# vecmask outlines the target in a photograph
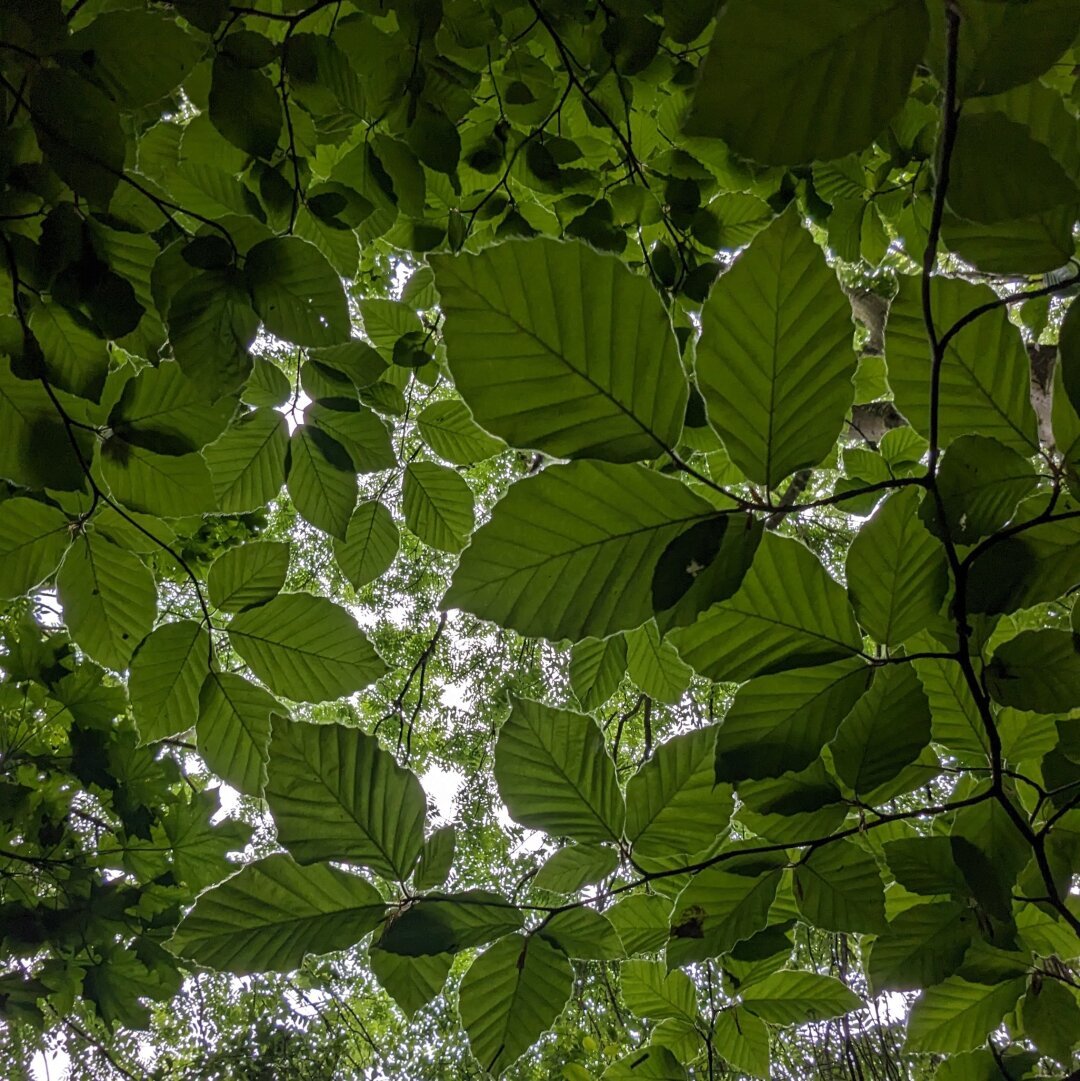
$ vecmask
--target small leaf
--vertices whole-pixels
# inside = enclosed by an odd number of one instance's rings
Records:
[[[626,633],[627,653],[627,671],[632,681],[649,697],[668,704],[675,704],[680,700],[690,684],[693,672],[680,658],[674,646],[668,640],[661,640],[654,620]]]
[[[936,985],[925,989],[909,1014],[904,1052],[932,1052],[955,1053],[971,1050],[982,1045],[1014,1006],[1024,990],[1025,980],[1021,978],[994,984],[972,983],[958,976],[953,976]]]
[[[357,493],[357,480],[350,457],[337,441],[311,425],[305,424],[295,428],[290,440],[290,462],[288,478],[289,494],[298,511],[310,524],[344,541],[348,525],[356,505]]]
[[[225,512],[243,512],[261,508],[278,494],[285,481],[285,467],[289,446],[289,436],[285,417],[272,408],[260,408],[240,415],[218,440],[205,449],[205,457],[210,469],[219,508]]]
[[[214,126],[226,140],[247,153],[259,158],[268,159],[275,153],[282,127],[282,110],[277,91],[270,79],[260,71],[242,66],[223,51],[215,57],[209,96],[209,116]]]
[[[456,552],[463,549],[474,524],[473,495],[467,483],[455,471],[434,463],[412,462],[405,469],[402,506],[406,524],[413,533],[428,545],[441,551]]]
[[[547,859],[533,879],[533,884],[536,888],[564,894],[573,894],[611,874],[618,867],[619,857],[615,849],[604,845],[595,843],[582,845],[572,844],[560,849]]]
[[[209,768],[226,782],[245,793],[261,797],[265,785],[272,714],[281,708],[278,702],[262,688],[232,673],[211,672],[206,677],[199,694],[199,712],[196,724],[196,739],[199,752]]]
[[[794,879],[795,896],[799,910],[809,923],[822,930],[841,931],[877,931],[884,925],[884,887],[874,857],[854,841],[839,840],[812,850],[795,868]]]
[[[428,890],[441,887],[450,873],[454,858],[456,841],[456,832],[454,826],[444,826],[435,830],[424,842],[414,877],[414,883],[417,889]]]
[[[587,638],[572,647],[569,665],[569,676],[571,687],[584,710],[589,712],[600,707],[615,693],[626,671],[627,653],[626,637],[618,633],[604,639]]]
[[[414,957],[391,953],[382,949],[372,948],[368,954],[372,973],[402,1011],[410,1018],[439,995],[445,984],[453,959],[452,954],[441,954],[419,957]]]
[[[686,974],[680,971],[667,972],[662,964],[650,961],[632,960],[624,963],[622,967],[622,993],[627,1006],[636,1016],[657,1019],[672,1017],[695,1021],[698,1014],[696,991],[692,982]]]
[[[33,499],[17,497],[0,502],[0,598],[13,598],[25,595],[56,571],[71,541],[70,523],[66,515],[54,506]]]
[[[457,399],[449,399],[426,406],[416,419],[421,437],[431,450],[440,457],[458,466],[469,466],[491,457],[505,449],[505,443],[490,435],[477,425],[465,404]]]
[[[837,978],[816,973],[783,969],[741,990],[742,1003],[748,1010],[769,1023],[780,1025],[798,1024],[838,1017],[861,1007],[862,1000]]]
[[[1052,714],[1070,712],[1080,703],[1080,637],[1074,633],[1046,629],[1025,631],[998,647],[986,671],[986,686],[991,696],[997,701],[1020,709]]]
[[[335,540],[334,546],[335,558],[341,571],[355,589],[359,589],[378,578],[390,567],[399,549],[399,534],[397,525],[386,506],[377,500],[368,500],[357,507],[349,521],[344,541]]]

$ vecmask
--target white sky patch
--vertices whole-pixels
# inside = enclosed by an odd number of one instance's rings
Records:
[[[435,764],[427,769],[420,778],[422,786],[429,800],[434,804],[439,818],[451,821],[455,817],[457,796],[467,779],[462,771]]]
[[[548,836],[544,832],[521,827],[513,820],[504,804],[500,804],[496,812],[496,819],[501,828],[507,833],[511,833],[517,829],[522,829],[522,839],[512,850],[512,855],[528,854],[536,852],[543,848]]]
[[[295,401],[291,399],[284,405],[277,407],[278,411],[284,414],[290,434],[297,428],[300,422],[297,418],[302,416],[306,407],[312,403],[312,399],[301,389]]]
[[[468,688],[466,684],[457,682],[447,682],[441,687],[439,701],[444,707],[459,710],[464,710],[468,703]]]

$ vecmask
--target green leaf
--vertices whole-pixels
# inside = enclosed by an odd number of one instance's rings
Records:
[[[661,640],[654,620],[626,633],[627,653],[627,671],[632,681],[649,697],[668,704],[676,704],[686,691],[693,675],[692,670],[681,661],[675,648],[669,641]]]
[[[688,134],[722,139],[737,153],[766,164],[790,165],[837,158],[866,147],[900,108],[907,96],[916,64],[921,60],[930,33],[926,7],[917,0],[873,0],[867,4],[846,0],[828,0],[816,8],[812,22],[780,0],[729,0],[718,16],[714,42],[703,66],[686,127]]]
[[[621,978],[622,994],[627,1006],[636,1016],[657,1019],[672,1017],[695,1021],[698,1015],[697,997],[694,984],[686,974],[680,971],[666,971],[664,965],[656,962],[641,960],[629,960],[622,965]]]
[[[240,415],[217,441],[206,448],[204,456],[210,468],[219,508],[225,512],[249,511],[262,507],[276,496],[285,482],[285,468],[289,447],[289,435],[285,417],[272,408],[260,408]]]
[[[414,877],[414,883],[417,889],[426,890],[435,889],[443,885],[452,867],[456,844],[456,829],[452,826],[444,826],[435,830],[424,842]]]
[[[656,565],[670,543],[695,524],[717,517],[714,509],[682,483],[641,467],[582,462],[550,467],[510,488],[463,554],[442,605],[446,608],[461,608],[527,636],[578,640],[592,636],[601,638],[645,623],[654,613],[651,582]]]
[[[523,825],[586,842],[620,839],[626,811],[612,760],[608,754],[599,728],[590,717],[512,697],[510,717],[503,724],[496,743],[494,771],[500,794],[512,817]]]
[[[1001,803],[994,799],[987,799],[980,803],[960,809],[953,821],[950,837],[953,858],[968,885],[970,892],[988,912],[1002,920],[1008,919],[1012,910],[1012,894],[1020,873],[1033,857],[1031,849],[1017,829],[1015,823]]]
[[[245,264],[245,278],[252,297],[252,305],[269,332],[301,346],[328,346],[349,340],[351,327],[347,303],[340,278],[316,247],[297,237],[285,236],[262,241],[248,252]]]
[[[414,957],[391,953],[382,949],[372,948],[368,954],[372,973],[402,1011],[410,1018],[439,995],[445,984],[453,959],[452,954],[440,954],[428,956]]]
[[[1080,637],[1074,632],[1047,630],[1034,630],[1023,632],[997,648],[985,674],[987,690],[996,701],[1020,709],[1046,713],[1067,713],[1080,703]]]
[[[1073,207],[1080,199],[1080,192],[1047,147],[1033,138],[1028,128],[996,112],[963,115],[958,123],[952,155],[948,197],[949,207],[962,218],[981,223],[991,223],[1035,215],[1060,206]]]
[[[663,1046],[650,1046],[633,1052],[609,1066],[603,1073],[601,1081],[686,1081],[687,1075],[686,1070],[671,1050]]]
[[[153,104],[180,85],[203,54],[203,46],[165,12],[146,10],[106,11],[97,13],[93,21],[73,35],[67,43],[74,61],[96,80],[114,99],[127,109],[134,110]]]
[[[728,786],[717,786],[714,777],[714,751],[715,727],[708,727],[674,737],[658,747],[653,755],[629,781],[626,792],[627,812],[625,833],[636,855],[660,857],[678,853],[695,853],[708,847],[727,827],[734,805]]]
[[[216,509],[216,500],[211,475],[206,462],[200,454],[170,455],[156,454],[141,447],[128,445],[117,439],[109,439],[102,447],[100,458],[101,475],[115,499],[130,509],[165,518],[175,518],[204,513]]]
[[[928,497],[919,511],[930,529],[941,536],[946,529],[956,544],[971,544],[1007,525],[1021,499],[1030,494],[1037,482],[1034,468],[1028,459],[992,439],[976,435],[961,436],[948,449],[942,459],[937,475],[937,483],[946,516],[941,522],[935,501]]]
[[[876,788],[895,777],[903,768],[916,760],[931,739],[931,713],[925,692],[910,664],[901,664],[888,667],[877,672],[869,689],[845,718],[829,746],[836,774],[858,797],[866,797]]]
[[[1024,1034],[1032,1040],[1040,1051],[1066,1066],[1071,1065],[1075,1046],[1075,1033],[1080,1032],[1080,1006],[1074,993],[1062,983],[1050,979],[1037,982],[1033,981],[1022,1001],[1020,1009]]]
[[[917,990],[939,983],[959,968],[976,929],[976,916],[968,906],[953,901],[916,905],[900,913],[874,941],[866,963],[867,974],[874,992]]]
[[[93,533],[84,532],[69,548],[57,577],[57,591],[63,610],[65,622],[74,640],[90,656],[105,666],[118,670],[126,668],[134,649],[151,630],[156,609],[157,590],[152,574],[136,556]]]
[[[947,894],[962,895],[967,894],[967,886],[963,876],[953,860],[952,849],[948,838],[943,836],[905,838],[886,842],[883,847],[885,858],[894,877],[905,889],[913,893],[930,896]]]
[[[117,107],[97,87],[63,68],[38,66],[34,70],[29,96],[29,107],[39,145],[56,174],[78,194],[86,198],[95,209],[106,211],[123,173],[126,142]]]
[[[756,835],[775,842],[801,843],[807,838],[831,834],[845,819],[848,810],[841,791],[825,766],[824,759],[819,757],[807,768],[799,772],[788,772],[779,777],[739,783],[738,794],[742,803],[737,818]]]
[[[944,550],[919,519],[919,494],[915,488],[907,488],[892,494],[857,533],[848,551],[846,570],[848,594],[860,623],[869,634],[884,645],[896,647],[925,627],[939,610],[948,588],[948,568]]]
[[[607,910],[607,915],[619,934],[627,955],[644,952],[653,952],[663,946],[668,936],[671,905],[670,901],[658,895],[636,894],[624,898]]]
[[[359,589],[378,578],[389,568],[397,554],[400,542],[398,528],[388,509],[379,500],[368,500],[358,505],[349,522],[344,541],[334,541],[335,559],[341,571],[355,589]]]
[[[570,964],[563,954],[540,938],[512,935],[502,939],[476,958],[463,978],[459,990],[459,1011],[472,1053],[483,1068],[497,1074],[518,1059],[556,1020],[572,990],[573,976]]]
[[[770,866],[770,860],[746,868],[746,873],[729,870],[722,865],[708,867],[696,875],[679,895],[671,916],[671,928],[666,952],[668,968],[672,968],[728,953],[737,943],[749,938],[767,925],[770,907],[776,895],[782,873],[779,867],[762,871]]]
[[[816,973],[782,969],[741,990],[743,1006],[763,1020],[776,1025],[802,1024],[841,1016],[862,1006],[862,1000],[837,978]]]
[[[758,1078],[770,1078],[770,1044],[769,1031],[764,1022],[751,1013],[736,1006],[730,1006],[717,1015],[712,1034],[714,1047],[719,1056],[737,1070]]]
[[[286,854],[275,854],[248,865],[224,882],[201,895],[168,944],[175,953],[221,971],[239,974],[275,971],[287,972],[298,968],[307,954],[332,952],[355,945],[382,920],[386,907],[377,890],[363,878],[324,865],[302,868]]]
[[[340,444],[317,428],[304,424],[295,429],[290,439],[290,463],[288,477],[289,494],[298,511],[309,523],[343,541],[357,501],[357,480],[350,457]]]
[[[730,782],[777,776],[791,770],[800,770],[811,764],[864,692],[871,674],[867,667],[858,658],[756,678],[741,686],[717,731],[715,747],[715,779]]]
[[[794,891],[799,911],[809,923],[822,930],[843,931],[875,931],[881,929],[885,922],[884,886],[874,857],[854,841],[840,840],[812,849],[796,867],[794,874]]]
[[[1059,351],[1061,378],[1060,385],[1075,413],[1080,413],[1080,305],[1074,301],[1070,305],[1060,328],[1059,339]],[[1055,417],[1055,434],[1060,442],[1064,442],[1060,437],[1058,429],[1066,425]],[[1062,451],[1070,448],[1063,446]]]
[[[1027,458],[1038,450],[1037,426],[1029,395],[1029,362],[1018,329],[1010,324],[1005,307],[999,307],[982,315],[959,332],[949,342],[941,369],[939,415],[939,440],[942,447],[971,432],[993,438]],[[886,353],[890,385],[893,389],[897,408],[920,434],[930,435],[930,356],[923,317],[920,279],[904,275],[890,308],[886,332]],[[998,299],[988,286],[935,276],[931,286],[931,298],[936,326],[939,336],[978,306]]]
[[[627,645],[625,636],[618,634],[604,639],[588,638],[574,644],[571,650],[569,665],[569,677],[572,690],[584,710],[589,712],[600,707],[615,693],[626,671],[627,661]]]
[[[557,457],[592,457],[621,463],[654,458],[679,443],[688,392],[668,314],[646,278],[632,274],[620,260],[586,246],[539,238],[531,240],[512,240],[474,255],[430,257],[445,318],[446,355],[457,389],[480,426],[513,446],[537,449]]]
[[[290,560],[290,546],[288,542],[267,541],[243,544],[225,551],[213,563],[207,576],[207,588],[210,601],[216,608],[231,612],[238,612],[269,600],[278,594],[284,585]]]
[[[367,686],[385,672],[385,665],[347,610],[325,599],[305,593],[283,593],[257,608],[242,612],[234,617],[228,628],[231,644],[254,672],[273,692],[298,701],[324,701],[350,694]]]
[[[17,497],[0,502],[0,597],[13,598],[26,595],[57,569],[72,539],[69,520],[65,514],[55,507],[33,499]]]
[[[194,620],[182,620],[158,626],[138,647],[130,666],[129,691],[132,708],[142,743],[152,743],[192,728],[199,713],[199,695],[211,658],[211,643],[206,629]]]
[[[822,252],[802,225],[794,205],[754,239],[749,248],[717,282],[702,312],[702,331],[697,350],[696,376],[708,407],[709,418],[735,463],[749,479],[773,489],[793,471],[815,465],[831,452],[851,406],[856,362],[850,304]]]
[[[466,481],[452,469],[430,462],[412,462],[406,467],[403,488],[402,507],[406,525],[417,537],[433,548],[451,553],[460,551],[465,545],[474,525],[473,494]]]
[[[157,367],[146,367],[126,383],[118,401],[109,414],[109,425],[124,442],[161,454],[188,454],[199,450],[219,437],[232,418],[236,408],[235,399],[226,396],[208,404],[206,390],[185,375],[176,362],[163,362]]]
[[[958,976],[952,976],[941,983],[925,989],[908,1016],[907,1037],[904,1047],[905,1052],[934,1052],[953,1053],[972,1050],[982,1045],[1014,1006],[1024,990],[1025,980],[1021,978],[990,985],[970,982]]]
[[[348,452],[355,473],[366,474],[396,467],[397,457],[391,442],[391,434],[387,423],[374,412],[349,399],[332,398],[313,403],[304,410],[305,423],[314,426],[334,439]]]
[[[262,688],[232,673],[210,672],[203,683],[199,696],[199,712],[196,724],[196,739],[199,753],[210,769],[230,785],[247,794],[261,796],[265,785],[271,727],[271,714],[281,708],[278,702]]]
[[[565,894],[576,893],[588,885],[594,884],[615,871],[620,860],[616,849],[596,843],[581,845],[571,844],[557,851],[547,859],[533,879],[533,885],[537,888]]]
[[[338,724],[313,724],[274,717],[265,797],[275,821],[279,840],[302,865],[327,860],[362,864],[391,880],[406,881],[423,848],[426,799],[416,776],[396,763],[392,755],[380,747],[376,738],[356,728]]]
[[[249,303],[248,295],[234,270],[205,272],[186,282],[173,296],[167,315],[169,338],[173,353],[184,375],[202,387],[209,398],[215,398],[233,391],[244,382],[251,370],[252,362],[248,350],[256,336],[259,320]]]
[[[618,960],[625,954],[621,941],[613,926],[605,915],[589,908],[574,908],[553,915],[537,932],[543,938],[563,951],[568,957],[589,960]]]
[[[214,59],[209,98],[209,117],[215,128],[229,143],[258,158],[269,159],[275,153],[282,127],[282,109],[277,90],[269,78],[260,71],[242,66],[223,51]]]
[[[847,658],[861,649],[861,635],[843,590],[827,573],[814,554],[799,542],[769,534],[762,539],[751,568],[735,595],[710,607],[690,626],[675,630],[670,638],[682,657],[699,674],[713,680],[744,680],[752,677]]]
[[[950,659],[918,659],[912,663],[926,693],[931,710],[933,739],[971,763],[984,764],[988,748],[986,732],[976,703],[959,664]],[[909,640],[909,648],[918,652],[925,650],[940,651],[942,646],[928,634],[921,634]]]
[[[524,921],[520,910],[498,895],[486,890],[471,890],[456,894],[433,894],[417,900],[398,914],[392,916],[376,945],[380,948],[397,954],[409,956],[429,956],[448,952],[453,953],[484,944],[521,929]]]
[[[490,435],[477,425],[465,404],[457,399],[448,399],[425,406],[416,419],[421,437],[431,450],[440,457],[458,466],[469,466],[494,456],[505,449],[505,443]]]
[[[40,348],[43,373],[52,385],[83,398],[99,401],[109,369],[109,354],[105,341],[94,332],[84,317],[78,317],[57,303],[44,302],[35,304],[29,312],[28,325]]]

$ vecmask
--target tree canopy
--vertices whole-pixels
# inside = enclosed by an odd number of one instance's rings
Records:
[[[1080,4],[1050,0],[4,0],[0,24],[0,1071],[29,1078],[56,1054],[73,1078],[509,1078],[515,1081],[712,1081],[719,1078],[1075,1078],[1080,1064],[1080,396],[1080,122]]]

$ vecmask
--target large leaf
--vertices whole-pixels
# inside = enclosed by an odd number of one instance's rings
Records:
[[[927,530],[918,517],[919,495],[916,489],[908,488],[892,494],[857,533],[848,551],[846,573],[849,596],[859,621],[868,633],[885,645],[896,646],[925,627],[938,612],[948,587],[948,569],[944,549]]]
[[[996,701],[1021,709],[1047,713],[1067,713],[1080,703],[1080,636],[1069,632],[1044,629],[1025,631],[998,647],[986,671],[986,688]]]
[[[104,665],[119,670],[126,668],[134,649],[151,630],[156,608],[157,589],[152,574],[136,556],[95,533],[84,533],[68,550],[57,578],[57,591],[63,610],[65,622],[73,638],[90,656]]]
[[[200,454],[171,455],[157,454],[142,447],[129,445],[118,439],[110,439],[104,444],[100,456],[101,475],[107,484],[113,497],[129,509],[166,518],[174,518],[204,513],[216,509],[216,499],[211,476],[205,460]]]
[[[940,983],[926,989],[909,1014],[905,1051],[954,1053],[971,1050],[982,1045],[998,1026],[1007,1012],[1013,1008],[1024,990],[1025,982],[1023,978],[990,984],[971,982],[958,976],[953,976]]]
[[[366,687],[384,672],[386,666],[347,610],[325,599],[304,593],[284,593],[256,608],[242,612],[234,617],[228,628],[231,644],[258,676],[276,693],[297,701],[323,701],[347,695]]]
[[[754,239],[749,248],[716,283],[702,313],[702,335],[698,344],[696,374],[713,426],[721,436],[733,462],[753,481],[772,489],[793,471],[818,464],[832,449],[852,402],[855,359],[850,305],[822,252],[802,225],[794,205]]]
[[[499,732],[495,753],[495,777],[503,800],[512,816],[524,825],[585,842],[620,839],[626,813],[615,770],[598,726],[591,718],[523,699],[513,698],[510,715]]]
[[[871,854],[854,841],[840,840],[812,849],[796,867],[794,875],[794,891],[799,910],[809,923],[822,930],[841,931],[877,931],[884,925],[884,887],[876,862]]]
[[[210,600],[217,608],[231,612],[237,612],[264,602],[277,595],[284,584],[289,565],[290,549],[288,542],[264,541],[245,544],[226,550],[213,563],[207,576],[207,587]]]
[[[311,524],[335,537],[343,540],[357,500],[357,479],[350,456],[338,442],[318,429],[306,424],[296,428],[290,439],[290,462],[288,478],[289,495],[300,514]]]
[[[324,865],[302,868],[286,854],[277,854],[252,863],[224,882],[201,895],[168,944],[176,953],[220,970],[240,973],[296,970],[308,953],[327,953],[354,945],[379,924],[386,907],[377,890],[365,879]]]
[[[728,953],[738,942],[750,937],[767,925],[769,910],[776,895],[782,872],[777,866],[772,869],[749,868],[746,874],[729,871],[722,864],[707,868],[695,876],[678,897],[671,918],[671,929],[667,947],[667,966],[674,967]]]
[[[288,427],[284,415],[271,408],[261,408],[240,415],[218,440],[206,448],[204,456],[210,468],[219,509],[226,512],[250,511],[262,507],[277,495],[285,481],[285,468],[289,447]]]
[[[718,1054],[736,1069],[758,1078],[770,1078],[770,1046],[769,1031],[765,1023],[749,1012],[736,1006],[730,1006],[717,1016],[713,1029],[713,1042]]]
[[[805,971],[784,970],[774,973],[741,990],[741,995],[744,1006],[763,1020],[777,1025],[798,1024],[837,1017],[859,1008],[863,1004],[858,996],[839,980],[833,977]]]
[[[447,359],[457,388],[479,425],[514,446],[541,450],[557,457],[594,457],[622,463],[654,458],[677,445],[685,411],[687,388],[668,314],[646,278],[632,274],[620,260],[584,245],[541,239],[513,240],[475,255],[430,257],[446,320]]]
[[[210,664],[211,650],[209,635],[200,624],[192,620],[182,620],[161,625],[143,641],[132,660],[129,681],[129,692],[132,708],[143,744],[154,742],[194,727],[199,711],[199,693]]]
[[[931,714],[925,691],[910,664],[901,664],[878,671],[869,690],[856,704],[844,720],[830,746],[835,773],[860,797],[865,797],[877,787],[896,776],[903,768],[916,760],[931,739]]]
[[[684,660],[700,674],[714,680],[745,680],[754,676],[825,663],[849,657],[861,649],[861,636],[843,589],[831,579],[817,558],[802,543],[770,534],[763,538],[752,566],[735,595],[708,608],[692,625],[673,631],[672,640]]]
[[[391,434],[386,422],[375,413],[351,399],[335,397],[314,402],[304,410],[305,422],[330,436],[345,449],[351,459],[354,472],[362,474],[376,472],[397,466],[397,457],[391,442]]]
[[[955,902],[940,902],[916,905],[900,913],[874,941],[866,963],[868,978],[876,994],[888,990],[917,990],[940,982],[953,974],[960,965],[976,929],[976,916],[969,907]]]
[[[569,676],[571,687],[581,706],[588,712],[604,704],[615,692],[626,672],[627,648],[625,635],[617,634],[604,639],[587,638],[575,644],[571,651],[569,666]]]
[[[25,595],[57,569],[71,540],[70,524],[66,515],[54,506],[32,499],[17,497],[0,502],[0,597],[11,598]]]
[[[35,304],[29,313],[28,324],[39,346],[45,375],[53,386],[61,388],[81,397],[99,401],[109,369],[109,355],[105,341],[81,318],[77,318],[61,305],[53,303]]]
[[[203,683],[199,695],[199,712],[196,724],[196,739],[199,753],[210,769],[225,781],[244,793],[261,796],[264,788],[271,728],[271,715],[280,708],[276,700],[261,687],[235,674],[226,672],[210,672]]]
[[[485,1069],[497,1074],[524,1054],[556,1020],[572,990],[573,976],[569,962],[562,953],[540,938],[513,935],[502,939],[476,958],[463,978],[459,991],[459,1010],[472,1053]]]
[[[714,777],[714,728],[705,728],[676,736],[664,743],[629,781],[626,793],[627,808],[626,835],[637,855],[662,856],[677,853],[693,853],[708,847],[727,826],[733,809],[731,793],[727,786],[717,786]]]
[[[365,864],[391,880],[405,881],[418,859],[423,845],[426,799],[416,775],[398,765],[391,754],[380,747],[377,739],[356,728],[342,725],[294,722],[279,716],[274,717],[266,795],[280,841],[301,864],[327,860]]]
[[[443,602],[444,608],[458,607],[527,635],[553,639],[602,637],[643,624],[654,614],[652,575],[669,544],[696,524],[717,517],[714,508],[678,481],[641,467],[584,462],[550,467],[537,476],[514,484],[494,509],[491,519],[477,531],[459,564]]]
[[[680,971],[667,972],[662,964],[643,960],[632,960],[623,964],[621,973],[623,997],[628,1007],[636,1016],[651,1019],[680,1018],[693,1022],[698,1014],[696,991],[693,983],[686,974]]]
[[[533,884],[538,888],[566,894],[574,893],[586,886],[594,883],[612,873],[618,865],[619,857],[616,849],[596,843],[584,845],[571,844],[555,852],[542,866],[533,879]]]
[[[417,900],[391,918],[377,943],[379,948],[405,956],[430,956],[480,946],[520,929],[524,922],[521,911],[498,895],[484,890],[471,890],[456,894],[433,894]]]
[[[775,776],[811,765],[867,687],[871,672],[859,659],[848,659],[827,665],[758,677],[741,687],[717,731],[715,746],[715,776],[720,781],[737,781]]]
[[[823,0],[815,5],[812,19],[783,0],[729,0],[719,14],[713,45],[704,64],[687,127],[689,134],[721,138],[740,154],[768,164],[788,165],[837,158],[868,145],[902,104],[928,40],[929,22],[925,6],[918,0]]]
[[[998,307],[974,320],[950,340],[940,372],[939,437],[942,446],[973,432],[993,438],[1027,458],[1038,450],[1037,424],[1029,396],[1029,363],[1018,329],[1010,324],[1005,307]],[[930,435],[930,387],[931,361],[923,315],[920,280],[904,275],[889,311],[886,340],[889,383],[895,394],[896,406],[920,434]],[[986,285],[974,285],[962,280],[934,277],[930,294],[938,336],[976,307],[995,300],[997,295]]]
[[[334,552],[338,567],[355,589],[359,589],[378,578],[389,568],[398,552],[400,540],[398,527],[386,506],[377,500],[368,500],[360,504],[355,510],[348,524],[344,541],[335,541]]]
[[[464,547],[474,524],[473,495],[466,481],[453,469],[429,462],[412,462],[406,467],[403,488],[402,507],[406,525],[418,537],[427,544],[441,551],[458,552]]]
[[[126,442],[162,454],[187,454],[198,450],[219,437],[234,414],[236,407],[235,399],[227,395],[209,404],[205,390],[197,383],[187,377],[176,362],[165,362],[156,367],[147,366],[125,384],[119,399],[109,415],[109,424],[115,433]]]

